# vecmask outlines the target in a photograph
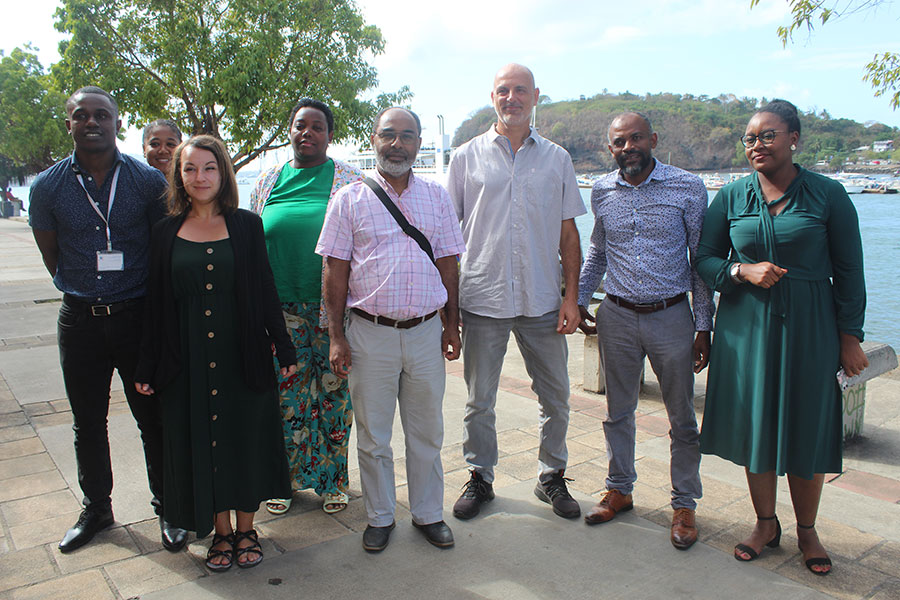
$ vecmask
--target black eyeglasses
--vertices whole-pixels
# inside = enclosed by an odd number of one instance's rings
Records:
[[[760,133],[758,136],[753,134],[747,134],[741,137],[740,140],[744,147],[749,148],[755,145],[758,139],[766,146],[771,145],[775,140],[777,133],[787,133],[786,131],[768,130]]]
[[[376,136],[384,142],[390,144],[392,144],[398,137],[403,145],[411,145],[417,143],[418,137],[415,133],[407,132],[397,133],[391,130],[384,130],[375,134]]]

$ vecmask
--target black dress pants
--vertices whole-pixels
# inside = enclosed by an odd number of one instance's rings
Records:
[[[107,425],[111,381],[114,368],[118,370],[129,406],[141,433],[150,488],[154,496],[152,502],[158,515],[163,495],[163,447],[161,413],[156,397],[141,395],[135,390],[133,376],[138,361],[143,321],[143,299],[134,299],[119,306],[113,315],[93,316],[90,304],[66,294],[60,309],[58,323],[58,343],[65,387],[73,415],[74,441],[80,486],[84,495],[83,504],[99,511],[110,506],[113,482]]]

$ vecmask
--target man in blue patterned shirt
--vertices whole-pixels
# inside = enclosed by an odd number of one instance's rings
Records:
[[[595,218],[589,251],[580,273],[579,302],[585,333],[598,332],[606,380],[607,414],[604,425],[609,461],[606,496],[584,516],[588,524],[607,522],[619,512],[633,509],[632,492],[635,479],[635,417],[644,358],[648,357],[657,376],[670,423],[672,503],[674,511],[670,540],[676,548],[687,549],[698,539],[695,518],[696,499],[701,496],[699,434],[693,407],[693,376],[708,365],[713,307],[711,290],[700,279],[688,259],[696,253],[707,202],[706,188],[697,176],[652,158],[658,140],[647,117],[633,112],[617,116],[609,127],[609,149],[620,168],[595,182],[590,199]],[[585,307],[605,276],[605,297],[596,314],[596,329],[586,323],[594,320]],[[686,299],[690,291],[694,313]]]
[[[161,513],[163,465],[162,428],[158,400],[138,394],[132,379],[138,358],[148,266],[150,227],[163,216],[166,181],[159,171],[116,150],[116,135],[121,127],[117,103],[109,93],[95,86],[78,89],[66,102],[66,125],[74,143],[74,153],[37,176],[30,189],[29,220],[45,265],[63,296],[58,322],[58,343],[65,387],[72,411],[79,484],[84,494],[84,509],[75,526],[68,530],[58,547],[67,553],[89,542],[96,533],[114,523],[110,497],[113,483],[107,426],[112,369],[118,370],[130,408],[140,430],[154,506]],[[185,544],[185,531],[169,525],[159,516],[163,546],[175,552]]]

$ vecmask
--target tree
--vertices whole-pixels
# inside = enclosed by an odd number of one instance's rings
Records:
[[[333,107],[336,122],[335,139],[360,139],[367,133],[374,113],[381,106],[403,102],[412,95],[406,87],[393,94],[382,94],[372,103],[357,98],[377,85],[376,71],[364,57],[381,53],[385,46],[378,28],[365,23],[354,0],[98,0],[66,0],[56,14],[56,28],[72,37],[60,44],[61,61],[52,70],[63,90],[94,83],[112,92],[123,110],[138,125],[160,117],[172,118],[189,133],[208,133],[222,138],[229,145],[236,170],[266,151],[287,145],[284,135],[289,108],[302,96],[317,97]]]
[[[791,20],[789,24],[777,27],[777,34],[785,47],[792,40],[795,31],[805,28],[811,33],[817,23],[824,26],[828,21],[864,11],[873,10],[884,4],[892,4],[883,0],[786,0],[791,8]],[[894,110],[900,106],[900,54],[892,52],[875,53],[871,62],[866,65],[863,80],[868,81],[875,91],[874,96],[879,97],[886,94],[890,97],[890,104]],[[761,0],[750,0],[751,9]]]
[[[50,80],[30,45],[24,49],[16,48],[6,57],[0,50],[0,185],[4,191],[11,181],[20,181],[27,176],[44,170],[70,151],[72,146],[64,124],[65,116],[64,107],[65,95],[51,89]]]

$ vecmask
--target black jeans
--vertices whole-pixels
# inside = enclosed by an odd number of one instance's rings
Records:
[[[67,295],[63,299],[58,321],[58,343],[65,387],[73,415],[74,441],[80,486],[84,494],[84,505],[99,511],[110,506],[113,482],[107,426],[111,381],[114,368],[118,370],[129,406],[141,433],[150,488],[154,496],[152,503],[159,515],[163,491],[163,446],[161,412],[156,397],[141,395],[135,390],[133,376],[138,361],[143,317],[143,299],[128,301],[122,310],[108,316],[92,316],[90,304]]]

